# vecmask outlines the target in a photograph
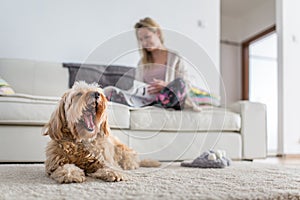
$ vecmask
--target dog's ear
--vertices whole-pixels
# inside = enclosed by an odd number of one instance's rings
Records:
[[[63,131],[65,124],[66,126],[65,112],[64,107],[66,99],[68,93],[65,93],[62,97],[57,108],[56,109],[52,114],[50,119],[48,123],[45,125],[44,130],[44,134],[42,135],[48,135],[54,140],[58,140],[62,139],[63,135]]]
[[[109,135],[110,131],[109,124],[108,126],[108,121],[106,112],[107,104],[107,100],[104,94],[102,93],[100,93],[101,103],[100,107],[101,111],[100,121],[101,125],[100,126],[101,130],[104,134],[105,135]]]
[[[107,116],[105,115],[104,117],[106,118],[102,121],[101,126],[101,130],[103,131],[104,135],[107,135],[107,137],[110,133],[110,129],[108,123]]]

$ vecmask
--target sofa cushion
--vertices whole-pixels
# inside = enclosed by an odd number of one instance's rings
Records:
[[[69,63],[63,63],[63,67],[68,68],[69,72],[69,87],[71,88],[75,81],[83,80],[89,83],[96,82],[103,88],[107,86],[116,86],[119,88],[126,90],[130,89],[132,87],[135,76],[135,68],[131,67],[115,65],[103,65],[91,64]]]
[[[129,129],[130,127],[130,112],[129,107],[124,105],[112,102],[108,102],[108,104],[107,113],[109,126],[112,128],[119,129]]]
[[[43,125],[49,121],[51,114],[54,110],[60,98],[56,97],[51,97],[37,96],[22,94],[13,94],[15,95],[0,96],[0,124],[9,124],[20,125],[24,124],[29,125]]]
[[[241,118],[239,114],[225,110],[227,109],[213,107],[207,108],[203,108],[202,112],[197,112],[189,110],[180,111],[170,110],[163,109],[154,107],[146,107],[148,108],[133,110],[131,111],[130,126],[132,130],[167,131],[232,131],[239,131],[241,127]]]
[[[23,125],[42,125],[46,124],[49,120],[52,113],[56,108],[57,104],[60,99],[59,97],[55,97],[37,96],[22,94],[15,94],[13,95],[0,95],[0,124]],[[130,115],[128,107],[120,104],[109,102],[108,105],[108,119],[110,127],[115,128],[129,128],[129,117]]]

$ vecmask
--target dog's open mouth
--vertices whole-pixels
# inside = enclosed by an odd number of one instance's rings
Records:
[[[86,129],[91,132],[94,131],[95,127],[95,123],[94,123],[96,112],[96,108],[93,106],[89,106],[83,113],[81,121]]]

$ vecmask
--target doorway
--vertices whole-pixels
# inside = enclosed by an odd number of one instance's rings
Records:
[[[264,31],[243,43],[243,84],[243,99],[266,104],[267,108],[267,119],[268,155],[277,155],[278,151],[278,126],[277,128],[278,120],[278,78],[277,71],[278,73],[277,56],[277,35],[275,29],[275,25],[269,29]]]

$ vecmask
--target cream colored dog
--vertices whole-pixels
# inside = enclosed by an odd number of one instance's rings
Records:
[[[122,172],[122,169],[128,170],[138,168],[139,166],[156,167],[161,164],[156,161],[146,161],[140,162],[137,153],[122,143],[110,133],[110,129],[108,125],[106,113],[107,102],[106,98],[97,84],[88,84],[84,82],[76,82],[72,88],[63,95],[58,107],[51,117],[50,121],[45,127],[44,135],[49,135],[52,139],[49,143],[46,150],[46,162],[45,160],[46,171],[49,176],[60,183],[82,182],[86,180],[86,176],[89,176],[101,179],[105,181],[121,181],[126,179]]]

